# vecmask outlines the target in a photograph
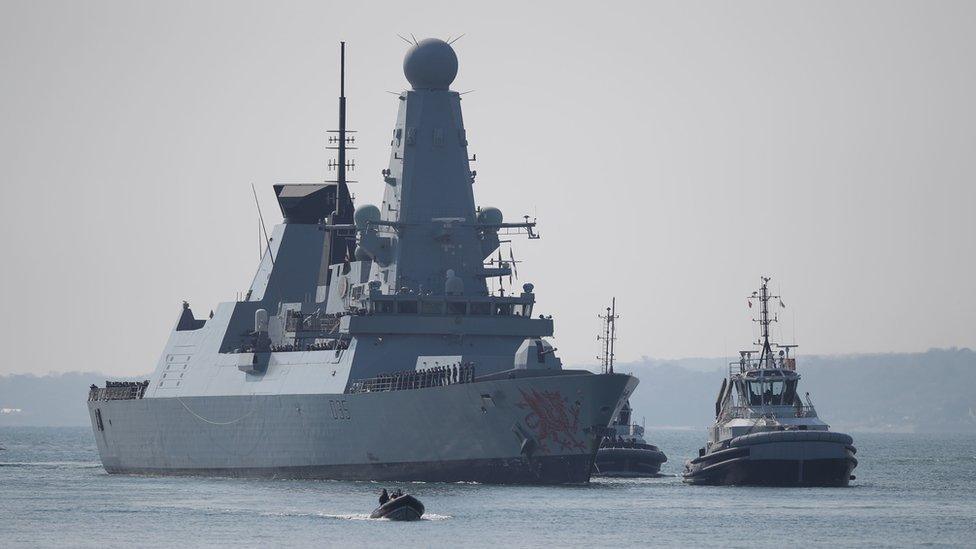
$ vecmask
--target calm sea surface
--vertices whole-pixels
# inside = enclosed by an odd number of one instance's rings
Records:
[[[0,503],[0,546],[338,546],[615,546],[619,545],[696,546],[976,546],[976,437],[969,435],[854,434],[860,462],[850,488],[802,489],[687,486],[674,476],[642,480],[597,480],[584,487],[512,487],[471,484],[405,484],[401,487],[422,499],[430,518],[415,524],[367,520],[381,486],[367,482],[260,480],[110,476],[100,467],[90,431],[82,428],[0,428]],[[695,454],[705,432],[655,431],[648,438],[670,456],[663,472],[677,476],[684,459]]]

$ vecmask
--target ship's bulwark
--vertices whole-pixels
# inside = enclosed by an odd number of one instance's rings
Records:
[[[164,474],[193,474],[231,476],[365,480],[473,481],[491,483],[587,483],[601,434],[638,381],[631,376],[563,372],[559,375],[487,381],[421,389],[370,393],[163,398],[88,402],[102,462],[109,473]],[[96,410],[100,414],[104,430],[97,429]]]

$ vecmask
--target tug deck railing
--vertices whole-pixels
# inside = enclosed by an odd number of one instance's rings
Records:
[[[817,417],[815,407],[811,406],[773,405],[748,407],[749,406],[737,406],[729,408],[723,412],[722,417],[726,419],[733,419],[738,418],[751,419],[765,417],[793,417],[798,418]]]

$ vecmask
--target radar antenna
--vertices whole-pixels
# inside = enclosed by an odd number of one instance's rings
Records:
[[[615,322],[619,317],[615,311],[615,297],[613,297],[611,306],[606,308],[606,314],[597,316],[603,321],[601,333],[597,336],[597,340],[603,342],[602,355],[596,358],[601,361],[601,363],[603,373],[614,374],[614,344],[616,339],[615,332]]]

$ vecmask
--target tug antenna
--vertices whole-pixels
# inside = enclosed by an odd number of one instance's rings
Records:
[[[612,300],[611,307],[606,307],[606,315],[598,315],[603,321],[601,334],[597,336],[597,340],[603,341],[603,352],[602,356],[597,357],[601,362],[603,373],[614,373],[614,345],[616,337],[615,334],[615,320],[620,317],[615,312],[615,296]]]

